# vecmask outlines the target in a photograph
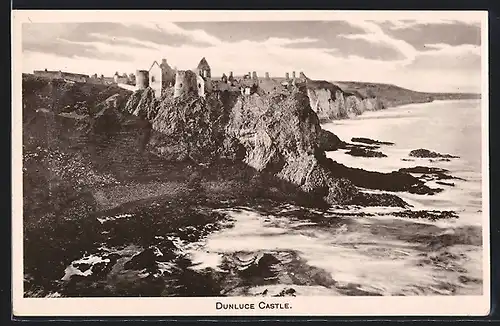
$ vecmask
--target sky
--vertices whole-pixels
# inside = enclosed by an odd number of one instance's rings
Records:
[[[133,73],[138,69],[149,69],[154,60],[166,59],[170,66],[182,70],[195,68],[202,57],[206,58],[212,69],[212,76],[219,76],[232,70],[236,76],[255,70],[262,77],[266,71],[272,76],[284,76],[286,72],[303,71],[308,78],[335,81],[356,81],[389,83],[419,91],[464,92],[481,92],[481,25],[479,20],[446,20],[433,18],[424,20],[362,20],[358,19],[318,21],[268,21],[144,22],[88,22],[62,23],[30,22],[22,24],[22,60],[23,72],[47,69],[111,76],[117,71],[121,73]]]

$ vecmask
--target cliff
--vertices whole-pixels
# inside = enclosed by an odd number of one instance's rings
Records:
[[[149,115],[152,131],[147,147],[150,152],[168,161],[189,162],[214,169],[222,161],[228,161],[237,164],[243,162],[258,174],[264,174],[298,187],[304,192],[332,204],[352,204],[359,202],[369,205],[405,205],[400,199],[391,195],[369,195],[359,190],[351,179],[358,183],[360,187],[377,189],[377,185],[370,183],[371,178],[366,178],[360,183],[359,172],[345,167],[340,167],[326,157],[324,151],[325,136],[336,141],[340,147],[342,142],[334,135],[327,134],[321,129],[320,120],[310,106],[310,98],[306,89],[294,87],[289,93],[278,92],[245,96],[238,93],[211,94],[204,98],[187,94],[177,98],[165,96],[158,102],[144,100],[156,107],[139,107],[141,103],[131,99],[148,97],[149,90],[138,90],[127,104],[125,110],[144,117]],[[374,172],[387,190],[419,192],[427,193],[432,191],[416,179],[406,174],[383,174]],[[404,182],[396,182],[392,179],[401,177]],[[149,114],[156,111],[154,117]]]
[[[480,94],[470,93],[447,93],[425,92],[420,92],[411,90],[391,84],[345,81],[337,81],[332,83],[334,83],[344,90],[346,92],[358,92],[361,96],[368,97],[374,97],[380,100],[385,107],[393,107],[415,103],[425,103],[437,100],[453,100],[476,99],[481,98]]]
[[[55,97],[46,100],[56,104],[60,99],[73,98],[72,110],[66,105],[51,106],[52,110],[35,111],[33,119],[25,123],[25,157],[31,160],[27,166],[43,165],[46,171],[34,175],[31,169],[26,169],[27,184],[26,193],[54,193],[53,181],[70,196],[99,189],[110,184],[87,180],[90,175],[97,175],[96,180],[117,180],[121,182],[156,180],[160,182],[173,179],[188,183],[197,174],[195,179],[234,180],[239,183],[251,182],[258,196],[269,196],[269,190],[281,186],[283,196],[302,193],[301,197],[328,204],[345,204],[406,206],[402,200],[392,194],[367,194],[363,189],[381,189],[387,191],[407,191],[415,193],[434,193],[418,179],[404,172],[380,173],[353,169],[338,164],[325,157],[324,149],[333,150],[346,145],[338,137],[321,129],[319,116],[311,109],[309,95],[312,88],[294,87],[287,92],[258,93],[248,96],[235,92],[213,93],[204,98],[189,94],[174,99],[170,93],[156,100],[150,88],[130,93],[121,91],[98,103],[100,97],[114,90],[106,87],[96,90],[95,95],[88,95],[86,101],[95,105],[83,111],[72,93],[77,86],[57,85],[51,84],[41,88],[50,87]],[[70,165],[88,171],[82,175],[65,173],[74,170],[49,159],[45,163],[39,162],[40,151],[46,151],[56,162],[59,154],[65,156]],[[32,107],[40,104],[35,94],[25,97],[25,105]],[[24,89],[33,89],[32,83],[39,84],[38,80],[24,79]],[[328,84],[329,91],[340,92]],[[28,180],[42,180],[46,180],[40,184]],[[50,172],[56,166],[58,173]]]
[[[157,295],[164,284],[161,278],[128,277],[126,269],[136,263],[138,271],[144,268],[137,260],[146,257],[154,269],[158,259],[148,256],[152,244],[168,257],[177,257],[178,247],[164,236],[172,234],[191,243],[227,224],[227,217],[218,213],[218,208],[245,206],[273,208],[270,212],[292,205],[325,210],[334,205],[384,206],[408,208],[408,204],[391,191],[430,194],[440,190],[430,188],[407,172],[380,173],[347,167],[327,158],[324,151],[347,146],[338,137],[321,129],[319,116],[311,109],[307,88],[293,88],[286,92],[257,93],[247,96],[237,92],[211,93],[206,98],[190,95],[173,98],[171,92],[157,100],[150,88],[132,93],[124,92],[103,86],[86,95],[84,107],[75,96],[83,85],[46,84],[26,77],[23,81],[23,90],[30,93],[22,99],[24,105],[33,109],[30,118],[23,122],[23,204],[25,293],[29,296],[44,296],[53,291],[68,296],[90,293],[112,296],[136,293],[143,296]],[[75,260],[90,253],[100,256],[102,248],[104,265],[87,266],[92,273],[88,278],[77,272],[71,277],[72,267],[85,268]],[[326,214],[322,219],[326,225],[335,225],[337,215]],[[188,275],[175,277],[193,282],[197,274],[191,271]],[[129,244],[134,248],[126,258],[123,252]],[[297,217],[308,220],[312,215],[299,212]],[[125,275],[126,283],[114,278],[117,274]],[[204,289],[207,283],[206,279],[198,279]],[[46,103],[60,103],[62,98],[64,104],[46,106]],[[156,280],[161,280],[161,287],[155,287]],[[177,266],[182,266],[184,260],[176,261]],[[383,190],[377,194],[368,189]],[[45,91],[48,86],[51,96]]]
[[[379,97],[364,95],[357,91],[353,91],[349,92],[345,91],[336,85],[325,81],[318,81],[308,80],[306,84],[307,86],[307,93],[311,108],[315,111],[322,122],[326,122],[339,119],[347,119],[361,114],[366,111],[382,110],[386,107]]]
[[[310,100],[310,106],[315,111],[322,122],[328,122],[332,120],[343,119],[348,119],[361,114],[366,111],[372,111],[381,110],[387,108],[416,103],[425,103],[437,100],[453,100],[476,99],[480,99],[480,94],[468,93],[439,93],[419,92],[388,84],[345,81],[332,82],[307,79],[307,93]]]

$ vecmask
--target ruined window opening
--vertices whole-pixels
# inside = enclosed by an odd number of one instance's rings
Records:
[[[183,84],[181,82],[179,86],[182,88],[183,86]]]
[[[155,76],[152,76],[151,78],[151,82],[153,82],[154,84],[155,80]]]
[[[198,83],[198,88],[202,89],[201,88],[201,83]]]

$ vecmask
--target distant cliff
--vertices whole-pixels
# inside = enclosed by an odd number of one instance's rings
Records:
[[[361,94],[358,90],[350,91],[345,91],[336,85],[326,81],[319,81],[307,80],[307,94],[309,98],[309,103],[312,109],[315,111],[322,122],[340,119],[347,119],[361,114],[365,111],[373,111],[385,109],[384,103],[378,97],[366,94]]]
[[[322,122],[326,122],[339,119],[348,119],[361,114],[366,111],[375,111],[387,108],[416,103],[425,103],[437,100],[448,100],[479,99],[481,94],[467,93],[431,93],[419,92],[388,84],[356,82],[345,81],[333,82],[314,80],[307,79],[307,92],[310,102],[311,108],[315,111]]]
[[[385,107],[394,107],[407,104],[431,102],[435,100],[454,100],[477,99],[481,98],[481,94],[471,93],[442,93],[420,92],[411,90],[390,84],[347,81],[335,81],[334,83],[347,92],[355,92],[365,97],[375,97],[381,101]]]

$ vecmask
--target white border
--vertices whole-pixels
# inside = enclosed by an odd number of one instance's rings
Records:
[[[304,11],[125,11],[43,11],[12,11],[12,69],[13,73],[12,94],[13,101],[12,130],[12,217],[13,315],[20,316],[202,316],[246,315],[265,316],[282,316],[286,315],[303,316],[381,316],[423,315],[444,316],[452,315],[467,316],[483,316],[489,314],[490,308],[489,180],[488,109],[488,15],[486,11]],[[21,97],[22,61],[16,58],[22,58],[21,35],[21,23],[26,22],[54,22],[145,21],[144,16],[149,21],[232,21],[365,19],[369,20],[396,19],[435,19],[480,20],[482,28],[482,138],[483,242],[483,296],[468,296],[376,297],[306,297],[265,299],[274,302],[290,302],[292,310],[243,310],[221,311],[215,309],[215,301],[234,303],[253,303],[257,305],[263,298],[244,297],[228,298],[44,298],[23,298],[22,171],[22,104]]]

